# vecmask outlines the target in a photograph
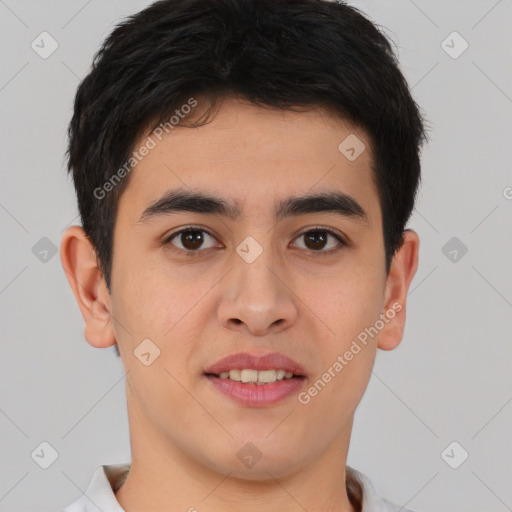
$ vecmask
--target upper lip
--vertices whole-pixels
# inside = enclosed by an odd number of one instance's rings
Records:
[[[305,370],[299,363],[288,357],[275,352],[262,355],[258,355],[242,352],[224,357],[206,369],[204,373],[208,373],[217,375],[223,372],[229,371],[233,369],[248,369],[259,370],[282,369],[291,372],[296,375],[305,376]]]

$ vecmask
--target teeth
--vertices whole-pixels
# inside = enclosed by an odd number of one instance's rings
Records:
[[[274,370],[267,370],[263,371],[259,371],[257,376],[257,380],[258,382],[267,383],[271,383],[276,381],[276,371]]]
[[[286,371],[281,369],[278,369],[276,373],[276,378],[277,380],[281,380],[285,377]]]
[[[261,371],[250,369],[233,369],[228,372],[226,371],[220,373],[219,377],[223,379],[229,379],[240,382],[249,383],[255,383],[259,385],[270,383],[285,379],[289,379],[293,377],[293,373],[282,369],[273,370],[259,370]]]
[[[245,369],[240,371],[240,378],[241,382],[247,383],[248,382],[257,382],[258,380],[258,371],[256,370],[247,370]]]
[[[228,373],[230,379],[233,380],[237,381],[241,381],[241,371],[239,370],[230,370]]]

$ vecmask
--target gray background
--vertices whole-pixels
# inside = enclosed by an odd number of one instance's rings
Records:
[[[407,327],[402,345],[393,352],[379,352],[370,386],[357,412],[349,463],[369,476],[382,496],[418,512],[512,511],[512,386],[510,328],[512,293],[510,263],[512,241],[511,110],[512,4],[511,0],[453,1],[352,1],[384,28],[396,44],[402,68],[431,125],[431,142],[423,153],[423,182],[417,208],[409,224],[421,237],[420,264],[409,294]],[[1,159],[0,220],[2,237],[0,275],[1,340],[0,377],[0,511],[56,511],[82,495],[97,465],[130,461],[130,450],[122,365],[112,349],[95,350],[83,339],[83,322],[56,252],[64,228],[78,222],[74,191],[65,171],[66,128],[71,116],[72,102],[79,80],[86,75],[97,47],[121,17],[145,7],[149,1],[60,0],[54,1],[0,0],[1,73],[0,84]],[[46,30],[60,45],[48,59],[41,58],[30,45]],[[58,452],[58,459],[47,469],[42,469],[31,455],[45,440]],[[457,59],[464,41],[452,35],[456,30],[470,46]],[[448,466],[460,464],[465,449],[470,457],[456,469]],[[446,450],[444,460],[441,454],[453,440],[459,444]]]

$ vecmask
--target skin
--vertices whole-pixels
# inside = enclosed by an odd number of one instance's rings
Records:
[[[60,253],[62,264],[85,321],[85,339],[94,347],[103,348],[118,344],[125,372],[133,468],[115,497],[127,512],[186,511],[294,511],[299,510],[353,512],[344,486],[346,461],[354,413],[368,384],[377,348],[390,351],[401,342],[406,318],[406,296],[418,264],[419,238],[413,230],[405,230],[403,247],[394,255],[390,272],[386,275],[381,213],[371,167],[370,142],[364,131],[333,117],[321,109],[302,112],[270,110],[229,99],[222,103],[212,123],[196,128],[175,127],[134,169],[119,203],[114,236],[111,296],[97,267],[93,248],[80,226],[71,226],[63,235]],[[261,408],[243,406],[220,394],[203,376],[204,369],[224,356],[242,351],[260,354],[276,351],[295,359],[306,368],[305,391],[350,347],[352,341],[397,302],[402,308],[367,345],[307,404],[301,404],[294,395],[274,405]],[[138,223],[142,211],[168,190],[180,187],[203,191],[239,202],[244,214],[235,222],[227,217],[181,212]],[[354,197],[368,214],[368,223],[327,212],[285,218],[276,224],[273,219],[273,203],[288,197],[336,189]],[[164,245],[164,238],[194,223],[206,231],[203,245],[191,258],[171,251],[169,247],[186,250],[182,236]],[[320,224],[351,240],[345,247],[331,237],[320,250],[340,249],[321,256],[303,234]],[[236,253],[236,247],[250,235],[264,248],[262,254],[250,265]],[[351,133],[366,144],[366,150],[354,161],[349,161],[337,147]],[[145,366],[132,352],[147,337],[162,351],[150,366]],[[243,465],[236,453],[248,442],[255,444],[263,456],[251,469]]]

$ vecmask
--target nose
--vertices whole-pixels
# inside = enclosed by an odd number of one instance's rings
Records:
[[[291,283],[287,282],[287,277],[283,266],[278,264],[278,260],[270,249],[266,249],[250,264],[236,254],[234,258],[234,268],[226,277],[222,296],[218,309],[218,315],[221,325],[228,329],[258,336],[263,336],[269,334],[276,334],[290,327],[296,320],[298,314]]]

